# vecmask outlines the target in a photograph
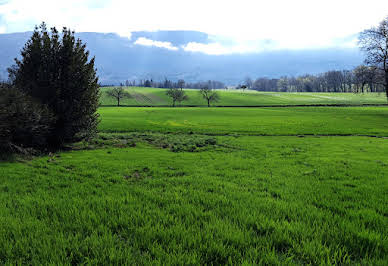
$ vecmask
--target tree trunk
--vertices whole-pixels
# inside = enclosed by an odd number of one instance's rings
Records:
[[[388,71],[386,71],[385,74],[385,88],[387,100],[388,100]]]
[[[173,107],[175,107],[175,102],[177,101],[173,100]]]
[[[208,98],[207,102],[208,100],[208,107],[210,107],[210,100]]]
[[[120,104],[120,98],[117,98],[117,102],[118,100],[117,105],[119,108]]]

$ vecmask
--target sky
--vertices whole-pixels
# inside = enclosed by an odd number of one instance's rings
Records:
[[[121,36],[131,38],[132,31],[183,30],[191,30],[204,32],[210,35],[212,40],[209,44],[197,43],[193,42],[177,48],[168,42],[159,42],[144,38],[132,41],[137,45],[155,46],[171,50],[177,50],[181,49],[193,52],[201,52],[211,54],[222,54],[259,52],[264,50],[291,49],[347,48],[356,46],[358,33],[363,30],[375,26],[388,15],[388,0],[382,0],[235,0],[84,0],[68,0],[64,1],[50,0],[0,0],[0,33],[7,33],[31,31],[34,26],[44,21],[50,26],[62,27],[67,26],[79,32],[91,32],[116,33]]]

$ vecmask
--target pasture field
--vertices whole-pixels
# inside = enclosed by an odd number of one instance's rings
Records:
[[[387,104],[387,100],[384,93],[366,93],[362,94],[346,93],[295,93],[273,92],[261,92],[250,90],[240,91],[242,90],[218,90],[220,97],[220,102],[212,104],[215,106],[246,106],[301,105],[316,105],[339,104],[357,105],[364,104]],[[127,87],[126,91],[130,93],[132,98],[122,100],[121,104],[128,106],[171,106],[171,101],[165,93],[166,89],[136,87]],[[181,106],[206,106],[207,104],[199,94],[199,90],[189,89],[185,89],[190,100],[182,102]],[[110,89],[105,87],[101,89],[101,102],[102,106],[116,105],[117,103],[114,99],[107,96],[106,91]]]
[[[388,136],[388,107],[300,107],[278,108],[156,108],[122,108],[104,107],[99,110],[101,117],[100,132],[124,132],[145,131],[160,132],[195,133],[213,135],[229,135],[233,134],[256,135],[365,135]]]
[[[99,111],[101,116],[100,133],[96,139],[74,145],[72,150],[32,159],[0,162],[0,264],[190,264],[232,264],[298,265],[303,264],[388,265],[388,107],[305,107],[283,108],[125,108],[102,107]]]

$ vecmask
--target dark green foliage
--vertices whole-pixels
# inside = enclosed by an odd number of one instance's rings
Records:
[[[11,152],[26,153],[29,147],[30,148],[43,150],[47,145],[47,140],[51,130],[51,126],[55,120],[52,114],[47,107],[35,101],[24,93],[17,89],[6,85],[0,85],[0,153],[4,155]]]
[[[144,87],[152,87],[152,80],[146,80],[144,83]]]
[[[96,113],[98,106],[99,97],[98,80],[94,66],[94,58],[88,60],[89,54],[81,40],[76,40],[73,32],[66,28],[63,29],[61,36],[55,28],[48,32],[44,23],[38,28],[36,28],[31,38],[26,44],[21,53],[22,57],[21,61],[15,58],[16,64],[13,68],[9,69],[10,77],[16,87],[22,90],[32,97],[37,99],[50,108],[53,112],[56,118],[52,133],[50,137],[50,144],[53,146],[59,146],[82,139],[87,138],[95,134],[98,122],[98,116]]]

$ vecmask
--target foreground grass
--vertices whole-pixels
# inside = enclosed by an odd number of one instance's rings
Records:
[[[103,264],[227,264],[253,263],[272,264],[363,264],[386,265],[388,261],[388,143],[386,139],[359,137],[215,137],[214,148],[195,152],[174,152],[170,149],[146,144],[137,139],[154,139],[156,135],[127,136],[131,147],[111,147],[94,150],[67,152],[26,162],[0,164],[0,264],[76,264],[80,263]],[[170,135],[171,139],[178,139],[182,146],[201,142],[203,137],[194,135]],[[102,139],[110,141],[107,133]]]
[[[309,264],[388,265],[388,139],[345,135],[365,135],[388,136],[388,107],[254,108],[105,108],[99,109],[102,119],[99,137],[91,142],[76,144],[71,151],[25,161],[0,163],[0,264],[243,264],[290,265]]]
[[[99,110],[102,120],[99,129],[104,132],[121,132],[140,131],[197,133],[208,134],[234,134],[259,135],[302,135],[307,134],[338,135],[369,135],[388,136],[388,107],[303,107],[281,108],[118,108],[104,107]]]
[[[387,100],[384,93],[367,93],[363,94],[345,93],[293,93],[271,92],[260,92],[249,90],[244,91],[238,90],[218,90],[221,99],[218,103],[214,103],[215,106],[254,106],[277,105],[292,105],[333,104],[386,104]],[[122,105],[135,106],[167,106],[171,105],[171,100],[165,93],[167,89],[133,87],[125,88],[131,94],[132,98],[122,100]],[[206,101],[199,95],[198,90],[186,89],[189,100],[181,103],[185,106],[207,106]],[[116,105],[117,103],[114,99],[107,96],[106,91],[111,88],[101,88],[102,93],[101,102],[102,105]]]

